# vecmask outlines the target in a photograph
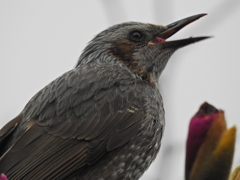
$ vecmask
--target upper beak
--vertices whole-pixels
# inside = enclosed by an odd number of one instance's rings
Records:
[[[163,41],[170,37],[184,27],[189,24],[193,22],[206,15],[208,14],[199,14],[197,15],[191,16],[175,22],[170,24],[166,26],[167,28],[166,30],[161,33],[161,34],[156,37],[156,39],[162,39],[162,43],[163,47],[174,47],[179,48],[187,45],[204,39],[209,38],[209,36],[199,37],[192,37],[185,39],[178,40],[172,41]],[[159,40],[155,40],[155,42],[157,41]]]
[[[170,24],[166,26],[168,28],[162,33],[161,33],[160,37],[164,39],[166,39],[173,35],[174,34],[187,25],[193,22],[206,15],[208,14],[199,14],[197,15],[191,16],[175,22]]]

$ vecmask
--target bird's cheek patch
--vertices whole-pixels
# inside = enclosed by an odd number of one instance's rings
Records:
[[[122,40],[124,41],[119,41],[113,44],[109,49],[110,53],[119,59],[119,57],[121,61],[130,61],[132,59],[133,49],[134,51],[134,46],[131,42],[127,40]]]
[[[141,76],[143,80],[145,80],[152,84],[153,81],[152,80],[150,76],[145,71],[141,66],[139,66],[137,61],[132,58],[135,46],[129,41],[127,40],[122,40],[124,41],[119,41],[114,44],[109,48],[109,52],[114,56],[120,61],[123,63],[130,69]]]

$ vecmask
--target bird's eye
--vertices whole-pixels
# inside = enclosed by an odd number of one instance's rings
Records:
[[[143,36],[144,35],[140,32],[138,31],[134,31],[130,33],[130,38],[134,41],[138,41],[142,40]]]

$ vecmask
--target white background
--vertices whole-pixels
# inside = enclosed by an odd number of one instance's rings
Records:
[[[240,132],[240,70],[240,0],[221,0],[215,1],[203,0],[199,1],[187,0],[167,0],[163,1],[157,0],[105,0],[93,1],[73,0],[69,1],[65,0],[0,0],[0,6],[0,116],[0,127],[17,115],[34,94],[50,82],[73,67],[86,44],[98,33],[112,25],[127,21],[137,21],[165,25],[183,18],[200,13],[208,13],[208,15],[195,22],[174,35],[171,39],[186,38],[192,36],[212,35],[213,38],[188,46],[178,51],[173,55],[160,80],[160,86],[165,104],[166,118],[166,127],[161,149],[156,161],[140,180],[182,180],[184,176],[185,143],[189,121],[202,103],[207,101],[215,106],[224,110],[229,126],[237,125]],[[234,162],[233,167],[240,164],[240,136],[238,132]]]

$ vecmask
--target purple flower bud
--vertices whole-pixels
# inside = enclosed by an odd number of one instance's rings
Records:
[[[202,144],[210,127],[212,122],[217,115],[219,111],[214,107],[205,102],[206,103],[202,104],[199,110],[190,121],[188,136],[187,140],[186,155],[185,174],[185,176],[186,180],[188,180],[189,179],[189,175],[191,171],[192,167],[198,151]]]
[[[227,180],[230,172],[234,152],[235,138],[236,128],[234,127],[228,130],[226,128],[226,122],[224,116],[224,112],[218,110],[214,107],[208,103],[204,103],[196,114],[191,120],[189,127],[186,149],[185,180]]]
[[[1,174],[0,179],[1,180],[8,180],[5,174]]]

